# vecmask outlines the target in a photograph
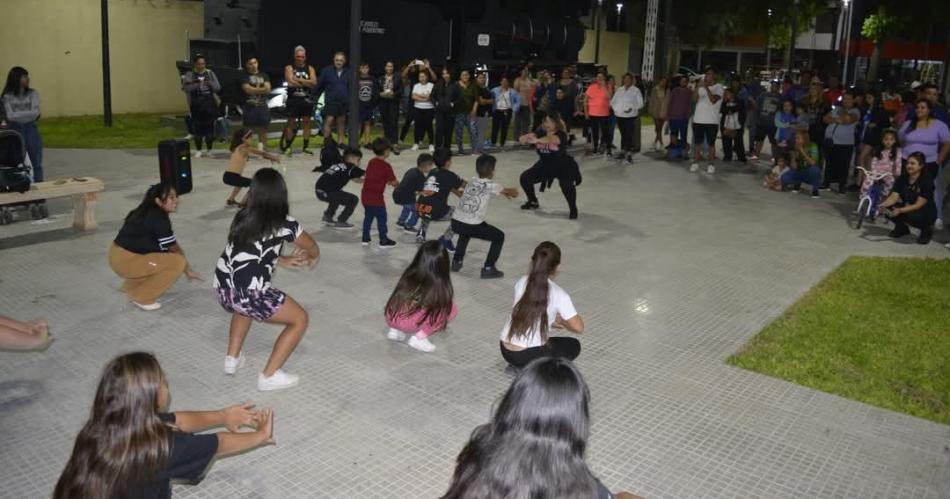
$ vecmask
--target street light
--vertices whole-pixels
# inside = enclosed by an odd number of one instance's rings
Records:
[[[621,14],[624,6],[623,3],[618,2],[616,5],[617,17],[617,30],[621,32]]]
[[[845,52],[842,76],[841,81],[843,85],[847,86],[848,66],[850,51],[850,42],[852,22],[852,18],[853,8],[850,8],[851,0],[842,0],[843,4],[843,8],[847,11],[845,28],[846,32],[845,36],[846,40],[845,45]]]

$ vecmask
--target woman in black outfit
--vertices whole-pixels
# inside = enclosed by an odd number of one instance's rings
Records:
[[[432,98],[435,105],[435,148],[451,148],[451,137],[454,129],[455,117],[455,113],[453,107],[454,96],[452,91],[452,74],[447,67],[442,69],[441,73],[441,77],[435,84]]]
[[[189,96],[190,110],[195,129],[194,138],[196,157],[201,157],[202,142],[206,148],[206,155],[210,155],[213,146],[214,132],[214,123],[218,115],[217,100],[215,94],[221,91],[221,86],[214,72],[208,69],[205,57],[198,54],[194,59],[192,70],[185,74],[183,89]]]
[[[534,189],[534,184],[541,183],[541,190],[551,185],[556,178],[569,207],[569,219],[575,219],[579,216],[576,204],[576,187],[581,184],[582,178],[577,163],[565,150],[568,140],[564,124],[557,115],[547,115],[542,122],[542,130],[523,135],[519,140],[522,144],[530,144],[535,146],[540,160],[521,174],[520,181],[528,200],[520,207],[526,210],[540,207]]]

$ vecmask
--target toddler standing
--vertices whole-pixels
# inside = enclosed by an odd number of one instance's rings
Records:
[[[387,215],[383,193],[387,184],[394,187],[398,185],[392,166],[386,161],[391,151],[391,145],[386,138],[377,138],[370,144],[375,156],[368,164],[361,193],[361,199],[365,212],[363,224],[362,244],[367,247],[370,243],[370,231],[373,220],[376,220],[379,234],[379,247],[384,249],[395,246],[396,242],[387,237]]]

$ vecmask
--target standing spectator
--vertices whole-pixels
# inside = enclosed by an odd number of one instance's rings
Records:
[[[653,143],[653,150],[658,151],[663,149],[663,129],[668,116],[669,92],[669,79],[663,76],[650,90],[648,101],[648,111],[652,117],[654,122],[655,137]]]
[[[540,127],[543,120],[551,110],[551,104],[556,98],[556,92],[557,84],[553,82],[549,72],[545,70],[540,72],[538,83],[535,88],[534,99],[533,129]]]
[[[916,104],[916,119],[908,119],[901,127],[898,133],[899,138],[902,144],[902,154],[905,162],[909,159],[910,155],[919,151],[924,157],[922,165],[925,174],[933,181],[937,176],[939,167],[947,158],[950,153],[950,130],[945,123],[934,117],[932,104],[926,99],[919,99]]]
[[[302,123],[303,131],[303,145],[301,152],[312,156],[309,146],[314,108],[313,88],[318,84],[314,68],[307,61],[305,47],[297,46],[294,50],[294,59],[292,63],[284,67],[284,76],[287,86],[287,100],[286,104],[288,115],[287,123],[283,133],[282,151],[289,156],[292,154],[292,143],[295,136],[297,119]]]
[[[333,57],[333,63],[321,70],[315,92],[315,98],[319,99],[321,94],[325,92],[323,115],[324,113],[324,128],[323,132],[324,138],[330,137],[335,123],[337,134],[337,143],[342,144],[346,126],[346,119],[349,95],[349,70],[346,66],[346,55],[342,52],[336,52]]]
[[[684,156],[688,146],[687,136],[688,132],[688,125],[692,104],[692,93],[688,86],[688,77],[679,75],[676,87],[670,91],[668,109],[668,116],[671,141],[671,147],[681,149]]]
[[[586,97],[585,104],[585,117],[590,125],[591,131],[591,142],[592,148],[589,152],[596,154],[602,151],[606,156],[610,154],[607,148],[609,128],[610,101],[612,96],[612,89],[608,86],[605,73],[598,72],[595,81],[590,84],[585,93]],[[601,137],[603,137],[603,147],[601,147]]]
[[[710,174],[715,173],[715,167],[712,163],[715,159],[715,144],[718,133],[718,126],[720,119],[720,110],[724,87],[715,81],[715,71],[712,67],[708,67],[704,71],[705,75],[703,79],[697,83],[694,90],[693,99],[696,104],[693,116],[694,153],[690,171],[694,172],[698,171],[701,152],[704,143],[707,148],[707,156],[708,164],[705,172]]]
[[[404,141],[415,118],[415,110],[411,93],[415,84],[419,82],[422,74],[425,74],[428,82],[435,84],[437,77],[435,73],[431,68],[428,60],[421,60],[415,59],[410,61],[402,70],[401,75],[403,84],[408,91],[408,96],[406,118],[399,136],[400,141]]]
[[[521,69],[521,74],[514,80],[514,89],[519,93],[521,105],[515,116],[514,126],[515,124],[514,134],[517,138],[529,132],[533,115],[534,95],[535,87],[537,83],[531,76],[529,68],[526,66]]]
[[[823,87],[821,82],[817,77],[813,77],[809,85],[808,93],[802,101],[803,115],[799,116],[800,119],[804,119],[808,124],[808,129],[809,141],[814,144],[822,144],[823,142],[826,125],[822,119],[830,109],[823,95]],[[819,146],[819,156],[816,163],[821,166],[824,159],[827,155],[827,151],[822,151]]]
[[[563,91],[563,96],[556,96],[556,100],[562,104],[559,105],[555,104],[556,110],[564,123],[569,136],[569,142],[573,142],[573,134],[571,133],[574,123],[574,117],[577,112],[575,107],[575,103],[579,92],[579,86],[576,80],[573,76],[569,67],[565,67],[562,71],[560,80],[557,83],[557,90]]]
[[[380,113],[385,137],[393,144],[393,152],[398,155],[400,151],[398,129],[399,104],[403,91],[403,83],[399,74],[395,72],[395,67],[393,61],[387,61],[384,66],[384,72],[377,80],[377,103]]]
[[[837,107],[825,115],[824,120],[827,126],[824,139],[831,142],[829,156],[824,178],[823,189],[828,189],[832,182],[837,183],[839,194],[844,194],[846,190],[849,171],[849,167],[854,149],[855,139],[855,125],[860,119],[860,112],[854,107],[854,94],[849,91],[842,94],[842,107]]]
[[[936,218],[936,206],[933,198],[934,188],[932,180],[923,171],[924,154],[918,151],[910,154],[907,158],[904,173],[897,179],[889,196],[878,206],[894,222],[895,227],[888,235],[893,238],[900,238],[910,233],[909,225],[921,230],[917,241],[920,244],[928,244],[932,236],[932,226]]]
[[[500,85],[492,89],[493,99],[492,134],[491,141],[492,147],[504,147],[508,134],[509,126],[513,115],[517,115],[521,105],[520,96],[517,91],[510,87],[508,76],[501,76]]]
[[[749,148],[747,154],[748,158],[754,160],[758,158],[755,154],[756,134],[758,111],[757,103],[759,96],[765,91],[755,75],[750,72],[747,76],[737,95],[738,100],[742,101],[745,108],[747,117],[746,123],[748,130],[748,140]]]
[[[433,99],[435,106],[435,148],[451,149],[451,137],[454,126],[455,117],[454,114],[454,107],[452,74],[448,67],[444,67],[441,72],[441,77],[438,81],[434,83],[433,95]]]
[[[756,104],[757,111],[758,110],[755,139],[755,147],[753,159],[759,159],[766,137],[769,141],[772,149],[771,153],[774,161],[777,151],[775,120],[776,113],[780,110],[781,102],[781,95],[778,91],[779,85],[777,81],[771,81],[768,92],[763,92],[759,97]]]
[[[44,181],[44,172],[42,162],[42,155],[43,151],[41,137],[38,129],[37,122],[40,117],[40,98],[37,91],[29,87],[30,80],[28,71],[22,67],[17,66],[10,69],[2,94],[2,102],[7,124],[12,129],[20,133],[24,140],[33,170],[33,182],[40,182]]]
[[[271,84],[267,74],[259,70],[259,62],[256,56],[250,56],[245,62],[245,72],[242,76],[241,87],[245,94],[245,105],[243,109],[243,127],[257,131],[258,137],[258,151],[264,151],[267,140],[267,132],[271,119],[268,104],[268,98],[271,91]]]
[[[827,105],[830,107],[839,105],[844,93],[844,90],[836,76],[828,76],[828,88],[824,91],[824,95]]]
[[[639,147],[639,141],[635,134],[639,128],[635,125],[640,121],[639,113],[643,105],[643,97],[639,88],[634,85],[634,76],[630,73],[625,73],[622,78],[622,85],[617,88],[611,99],[611,107],[617,118],[621,133],[621,155],[627,163],[633,163],[633,154]]]
[[[887,114],[882,105],[882,99],[871,90],[865,91],[865,108],[862,113],[861,124],[859,154],[858,164],[869,170],[871,165],[871,160],[875,150],[881,150],[881,142],[882,132],[890,126],[890,119]]]
[[[376,83],[370,72],[370,68],[368,63],[362,62],[359,66],[359,73],[357,81],[357,86],[359,105],[359,119],[361,127],[360,138],[359,142],[361,146],[368,146],[370,140],[370,136],[373,118],[376,102]]]
[[[940,105],[939,98],[939,89],[934,83],[927,83],[918,88],[921,96],[930,102],[933,113],[933,117],[941,121],[950,127],[950,113],[945,107]]]
[[[478,104],[478,85],[471,78],[471,72],[464,68],[460,73],[458,81],[453,84],[451,92],[453,99],[453,109],[455,114],[454,123],[454,131],[458,149],[460,155],[466,155],[463,145],[464,131],[469,131],[471,149],[477,154],[481,154],[481,146],[477,128],[473,119],[476,115]]]
[[[435,139],[433,135],[433,119],[435,111],[435,106],[432,99],[433,97],[434,84],[429,81],[429,72],[420,72],[418,75],[418,82],[413,85],[410,97],[412,101],[412,115],[415,123],[414,134],[414,142],[412,148],[413,152],[419,150],[424,137],[427,137],[429,142],[429,151],[433,153],[435,146]]]
[[[723,152],[725,161],[731,161],[734,151],[738,162],[746,163],[745,149],[743,142],[743,130],[746,119],[746,114],[744,102],[737,97],[737,93],[733,89],[729,88],[724,91],[723,102],[721,109],[721,120]]]
[[[205,56],[197,55],[193,61],[193,69],[185,74],[184,91],[190,95],[191,113],[195,129],[194,140],[196,150],[193,156],[197,158],[202,156],[201,147],[204,142],[206,149],[206,155],[210,155],[213,146],[214,134],[214,122],[218,114],[217,100],[215,94],[220,91],[221,87],[215,73],[207,68]]]
[[[487,87],[487,73],[481,72],[476,76],[477,94],[477,108],[475,117],[473,119],[478,132],[480,149],[489,144],[490,135],[489,128],[491,123],[493,103],[493,94]]]
[[[945,225],[943,210],[943,203],[946,193],[947,184],[946,173],[948,166],[946,162],[946,155],[943,161],[938,162],[937,174],[935,178],[935,200],[937,208],[938,216],[935,227],[939,230],[943,229]],[[921,91],[925,99],[930,102],[933,116],[949,127],[950,127],[950,112],[939,101],[939,91],[935,84],[928,83],[921,86]]]

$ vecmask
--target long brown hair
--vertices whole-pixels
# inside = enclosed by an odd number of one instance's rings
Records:
[[[439,241],[431,240],[421,245],[413,260],[402,275],[386,305],[385,314],[390,318],[399,315],[410,315],[420,310],[425,312],[420,322],[441,324],[443,330],[451,312],[454,292],[450,277],[448,254]]]
[[[159,394],[165,379],[157,360],[149,353],[137,352],[122,355],[114,359],[105,367],[97,390],[90,417],[77,436],[71,456],[57,484],[53,495],[54,499],[84,498],[89,499],[109,499],[122,496],[157,478],[169,455],[169,428],[159,419]]]
[[[548,330],[547,312],[549,288],[548,278],[554,273],[561,261],[561,252],[558,246],[552,242],[546,241],[541,243],[535,248],[531,261],[531,267],[524,292],[521,298],[515,305],[512,312],[508,336],[509,341],[514,338],[525,338],[533,327],[538,326],[542,342],[546,342]]]

